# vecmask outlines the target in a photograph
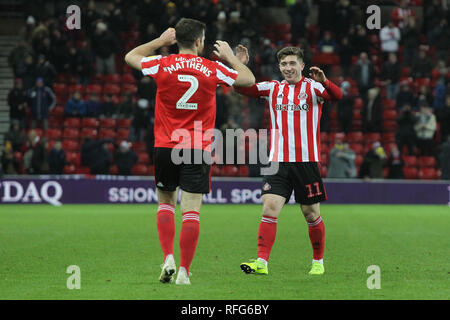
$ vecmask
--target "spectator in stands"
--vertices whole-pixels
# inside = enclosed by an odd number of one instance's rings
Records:
[[[400,152],[396,145],[395,145],[391,148],[389,157],[387,161],[388,171],[388,178],[391,179],[403,179],[404,177],[403,172],[404,162],[403,160]]]
[[[113,34],[119,34],[124,28],[124,14],[121,10],[120,6],[113,2],[108,2],[106,6],[106,10],[104,10],[103,17],[106,23]]]
[[[18,62],[19,65],[16,70],[17,70],[16,77],[21,78],[23,82],[23,86],[24,90],[28,90],[32,88],[34,86],[36,78],[35,75],[35,66],[33,57],[31,54],[27,54],[23,62]]]
[[[335,41],[332,37],[332,36],[331,32],[327,30],[327,31],[324,32],[323,37],[319,42],[318,44],[318,48],[319,52],[326,53],[336,53],[337,51],[337,45]]]
[[[349,143],[343,143],[341,138],[337,138],[335,146],[331,149],[330,153],[330,157],[327,178],[356,178],[357,174],[356,172],[355,161],[356,156],[354,151],[349,148]]]
[[[34,52],[38,52],[38,48],[39,46],[43,41],[43,40],[49,36],[49,30],[47,25],[48,21],[40,21],[38,25],[31,33],[31,44]]]
[[[35,72],[36,77],[41,77],[44,81],[44,85],[52,89],[53,89],[53,85],[55,81],[57,73],[55,67],[48,61],[44,55],[39,55],[36,67]]]
[[[159,21],[160,33],[169,27],[174,27],[180,18],[177,8],[176,4],[171,1],[167,2],[167,3],[162,15],[159,16],[160,20]]]
[[[338,117],[340,132],[344,132],[346,133],[350,132],[352,124],[353,113],[354,97],[351,91],[351,85],[347,80],[341,83],[342,99],[337,102],[337,109]]]
[[[414,16],[410,16],[406,25],[401,31],[401,35],[403,46],[403,62],[405,66],[411,67],[414,61],[417,57],[417,49],[419,45],[419,37],[420,33],[416,22],[416,18]]]
[[[432,106],[433,104],[433,95],[429,92],[429,88],[427,86],[423,85],[421,87],[420,85],[419,91],[418,91],[415,103],[415,109],[419,110],[421,106],[424,105]]]
[[[396,133],[396,142],[399,149],[402,154],[404,146],[407,146],[407,151],[409,155],[414,155],[414,148],[416,145],[416,135],[414,127],[416,122],[416,120],[411,110],[411,104],[405,104],[399,113],[397,120],[398,125],[398,129]]]
[[[22,148],[24,168],[27,174],[40,174],[42,170],[45,159],[45,151],[44,147],[41,142],[41,140],[39,136],[35,130],[31,130],[28,135],[28,139]]]
[[[366,28],[367,27],[359,25],[354,26],[356,27],[350,26],[350,32],[349,30],[350,38],[350,42],[353,46],[355,49],[355,54],[359,55],[364,52],[369,52],[370,48],[370,42],[369,37],[367,34]]]
[[[358,61],[354,67],[353,72],[353,77],[358,85],[358,88],[360,95],[362,98],[366,97],[367,91],[374,86],[375,72],[374,68],[372,64],[368,58],[367,52],[362,52]]]
[[[118,108],[118,113],[117,111],[118,118],[131,118],[136,107],[136,103],[133,100],[132,94],[129,92],[125,92],[123,96],[124,98],[122,102],[120,104]]]
[[[385,56],[386,58],[389,53],[397,53],[399,49],[399,44],[401,37],[400,29],[399,28],[395,26],[393,21],[390,21],[389,23],[380,30],[381,49]]]
[[[86,116],[87,112],[86,102],[82,99],[81,93],[79,91],[75,91],[72,97],[66,102],[64,112],[65,110],[65,115],[68,117],[82,117]]]
[[[92,68],[93,66],[88,52],[84,48],[78,49],[74,46],[70,46],[67,54],[66,63],[64,66],[64,70],[69,74],[76,76],[78,79],[78,83],[85,85],[89,83],[90,78],[92,75]]]
[[[53,50],[51,43],[50,37],[45,37],[41,43],[39,43],[34,54],[39,57],[42,56],[46,57],[48,61],[51,61],[52,60]]]
[[[350,44],[349,39],[347,36],[343,36],[340,44],[338,47],[338,51],[340,59],[341,75],[345,78],[349,76],[352,62],[352,56],[354,55],[355,51],[354,47]]]
[[[6,142],[2,153],[1,160],[1,167],[4,175],[5,174],[18,174],[20,170],[20,164],[16,157],[15,158],[14,153],[10,143]]]
[[[436,59],[447,59],[448,57],[450,47],[449,43],[450,33],[450,28],[447,19],[443,18],[440,22],[434,29],[432,33],[432,40],[431,44],[436,46]]]
[[[130,134],[130,139],[133,141],[142,141],[145,133],[149,126],[150,114],[149,110],[150,108],[149,101],[146,99],[140,98],[137,103],[137,107],[134,111]]]
[[[294,4],[288,6],[288,14],[290,18],[291,26],[292,44],[296,45],[298,42],[300,37],[304,36],[306,33],[306,22],[310,13],[309,4],[308,6],[308,1],[304,0],[296,0]]]
[[[130,175],[132,169],[137,162],[138,158],[135,152],[132,150],[130,148],[131,143],[126,141],[122,141],[119,146],[119,147],[114,156],[114,162],[117,166],[119,175]]]
[[[383,107],[382,109],[380,90],[377,86],[368,90],[367,98],[363,98],[364,106],[362,111],[363,129],[364,132],[381,132],[382,126],[382,113]]]
[[[140,98],[146,99],[151,103],[153,103],[155,99],[156,95],[156,85],[154,80],[150,77],[142,77],[138,85],[138,89],[137,93]]]
[[[25,65],[25,58],[30,55],[32,54],[32,53],[31,49],[27,46],[26,42],[22,40],[13,49],[9,54],[8,57],[8,62],[9,66],[13,69],[13,72],[15,77],[19,77],[25,73],[26,71],[23,70]]]
[[[450,180],[450,136],[447,136],[447,139],[442,141],[446,141],[440,147],[439,159],[441,171],[441,179],[444,180]]]
[[[447,93],[445,100],[445,104],[443,108],[438,110],[437,117],[440,124],[441,136],[441,141],[446,141],[449,136],[450,138],[450,92],[448,95]]]
[[[25,123],[27,104],[27,94],[23,87],[22,79],[16,78],[14,81],[14,86],[8,94],[8,104],[10,108],[9,112],[10,116],[10,121],[17,121],[21,128],[25,128]]]
[[[391,18],[395,26],[401,29],[405,26],[409,17],[411,16],[415,17],[416,16],[413,10],[409,7],[410,1],[411,0],[400,0],[400,3],[398,7],[394,8],[394,9],[391,13]]]
[[[154,23],[149,23],[146,28],[145,31],[140,34],[141,43],[146,43],[151,41],[159,37],[159,34],[156,27]]]
[[[49,111],[54,107],[56,103],[56,99],[54,94],[52,90],[48,87],[44,85],[44,80],[41,78],[37,78],[35,86],[29,90],[28,95],[29,103],[31,110],[32,124],[32,128],[36,128],[38,123],[41,121],[42,129],[47,130],[48,126],[48,119]]]
[[[12,120],[11,123],[11,127],[9,131],[5,134],[5,141],[7,142],[9,141],[11,145],[12,149],[13,152],[17,152],[21,150],[22,147],[26,140],[26,137],[17,120]]]
[[[81,153],[81,161],[83,166],[89,166],[91,174],[109,174],[109,169],[110,165],[111,155],[108,150],[106,144],[109,143],[113,143],[113,139],[104,139],[98,140],[86,139],[82,146]]]
[[[62,148],[62,144],[61,141],[55,141],[53,147],[50,151],[48,157],[49,166],[49,170],[51,174],[62,174],[64,169],[64,167],[66,164],[66,159],[65,152]]]
[[[350,28],[350,25],[354,15],[351,4],[349,0],[340,0],[335,3],[335,16],[334,20],[335,30],[334,28],[336,39],[339,39],[347,35]]]
[[[273,78],[276,72],[274,68],[276,64],[276,50],[272,47],[272,43],[270,39],[264,39],[263,42],[262,46],[260,50],[261,68],[261,76],[265,78]]]
[[[240,13],[239,11],[232,11],[229,15],[229,19],[227,23],[227,31],[225,36],[229,41],[230,45],[234,47],[235,46],[240,42],[242,35],[242,31],[244,28],[244,24],[241,18]]]
[[[442,5],[442,0],[432,0],[432,3],[428,3],[424,8],[424,13],[423,20],[425,35],[427,36],[429,43],[434,43],[433,34],[434,30],[445,17],[445,11]]]
[[[101,112],[101,117],[112,118],[113,116],[114,118],[117,113],[117,105],[114,100],[112,94],[109,93],[104,96],[104,102],[102,103]]]
[[[385,164],[387,157],[385,151],[379,142],[374,142],[371,149],[367,153],[364,157],[363,162],[360,169],[360,175],[359,173],[360,178],[367,179],[384,179],[384,172],[383,168]]]
[[[388,61],[384,65],[382,74],[384,79],[384,83],[386,84],[386,99],[396,99],[398,93],[399,87],[399,81],[401,74],[401,69],[402,69],[401,65],[398,61],[396,53],[390,53],[388,56]]]
[[[421,48],[418,57],[414,60],[411,71],[411,76],[414,78],[427,78],[431,77],[432,64],[431,60],[427,55],[427,51],[423,48]]]
[[[66,61],[67,57],[67,43],[68,39],[64,33],[57,29],[53,29],[51,36],[51,47],[52,49],[51,56],[48,56],[50,60],[53,64],[58,72],[64,72],[64,65]]]
[[[402,81],[400,84],[400,89],[397,95],[396,100],[396,104],[397,110],[402,110],[405,105],[410,105],[411,108],[415,103],[415,99],[414,95],[411,91],[408,81]]]
[[[429,156],[433,155],[433,138],[436,131],[436,118],[431,109],[428,105],[424,104],[421,107],[419,112],[415,115],[416,121],[414,128],[416,132],[417,141],[417,145],[419,149],[422,156]]]
[[[91,39],[92,47],[96,57],[97,74],[115,74],[115,54],[118,50],[118,41],[115,36],[108,29],[107,25],[102,22],[98,22],[96,26],[95,32]]]
[[[102,105],[99,100],[98,94],[94,92],[92,93],[91,93],[88,101],[86,101],[86,116],[89,117],[96,118],[100,117],[102,110]]]

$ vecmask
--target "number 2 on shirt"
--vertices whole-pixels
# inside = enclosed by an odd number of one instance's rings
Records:
[[[197,103],[189,103],[187,102],[194,94],[197,90],[199,85],[198,82],[197,78],[191,75],[178,75],[178,81],[183,82],[189,82],[191,85],[181,98],[177,101],[176,106],[177,110],[178,109],[197,110]]]

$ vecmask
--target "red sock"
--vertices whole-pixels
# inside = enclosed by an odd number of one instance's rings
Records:
[[[309,235],[310,239],[313,249],[313,256],[314,260],[319,260],[323,259],[324,254],[325,240],[325,229],[324,224],[321,217],[319,216],[316,220],[312,222],[308,222],[309,230]]]
[[[180,267],[184,267],[189,275],[189,268],[194,256],[198,240],[199,234],[199,212],[189,211],[182,214],[182,226],[181,230],[179,243],[180,247]]]
[[[272,217],[268,216],[262,216],[261,222],[259,227],[258,238],[258,257],[267,261],[269,260],[270,253],[273,245],[275,241],[277,226],[277,218]]]
[[[173,248],[175,232],[175,228],[174,213],[175,209],[172,205],[165,203],[161,203],[158,208],[157,217],[157,226],[159,238],[162,250],[165,258],[169,254],[173,254]]]

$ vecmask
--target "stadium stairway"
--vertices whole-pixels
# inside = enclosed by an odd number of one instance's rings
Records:
[[[4,137],[5,133],[9,130],[9,108],[7,100],[8,93],[13,86],[13,79],[14,77],[12,69],[8,65],[8,56],[11,50],[15,47],[21,38],[17,36],[5,36],[1,35],[0,38],[0,146],[4,146]]]

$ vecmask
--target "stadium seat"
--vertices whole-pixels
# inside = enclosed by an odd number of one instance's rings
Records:
[[[79,149],[79,144],[78,142],[73,140],[69,140],[63,139],[62,142],[62,146],[63,150],[68,151],[78,151]]]
[[[358,110],[357,109],[353,110],[353,112],[352,117],[353,115],[352,121],[358,120],[362,120],[362,117],[361,110]]]
[[[128,84],[126,83],[122,85],[121,89],[121,93],[129,92],[133,94],[136,94],[137,92],[137,86],[132,84]]]
[[[66,174],[74,174],[76,173],[76,169],[75,165],[72,164],[64,166],[63,173]]]
[[[126,73],[122,75],[121,83],[122,82],[124,84],[130,84],[135,85],[137,81],[133,75],[134,74]]]
[[[363,100],[360,98],[358,97],[354,99],[354,106],[353,104],[354,109],[363,109]]]
[[[49,111],[49,116],[59,117],[63,117],[65,113],[64,108],[63,106],[57,105]]]
[[[321,143],[327,143],[328,141],[328,134],[325,132],[321,132],[320,135],[320,139]]]
[[[117,165],[112,165],[110,168],[109,173],[112,175],[117,175],[118,173],[118,169]]]
[[[350,143],[349,145],[350,149],[352,149],[355,153],[355,154],[359,155],[357,154],[363,154],[364,150],[363,144],[361,143]]]
[[[403,68],[402,66],[401,73],[401,77],[409,77],[411,72],[411,68],[406,66],[404,66]]]
[[[364,138],[364,136],[362,132],[358,131],[356,132],[349,132],[346,137],[346,141],[349,143],[362,143]]]
[[[103,139],[112,139],[114,140],[116,136],[116,132],[114,130],[107,128],[101,128],[98,134],[98,138]]]
[[[133,120],[126,118],[122,118],[124,119],[117,119],[116,124],[118,129],[119,128],[130,128],[132,121]]]
[[[394,132],[384,132],[386,133],[382,133],[382,143],[385,144],[395,143],[396,141],[396,133]]]
[[[328,135],[330,144],[334,145],[336,138],[346,139],[345,138],[345,133],[341,132],[330,132]]]
[[[389,132],[396,132],[398,128],[398,124],[397,121],[391,120],[385,120],[384,122],[383,120],[383,125],[384,131]]]
[[[234,177],[238,176],[239,172],[239,170],[237,166],[233,165],[224,165],[222,169],[222,172],[223,176]]]
[[[110,153],[112,156],[114,153],[115,147],[113,143],[109,143],[105,144],[107,149]]]
[[[147,164],[149,164],[150,161],[149,156],[146,152],[142,152],[138,153],[138,163]]]
[[[146,143],[142,141],[137,141],[132,144],[132,150],[133,150],[137,153],[142,152],[146,152]]]
[[[79,93],[84,94],[86,87],[80,84],[72,84],[70,85],[69,86],[69,95],[71,96],[76,92],[81,92]]]
[[[86,88],[86,93],[90,95],[93,93],[96,93],[97,95],[101,95],[102,91],[102,86],[98,84],[89,84]]]
[[[118,85],[114,84],[108,84],[110,83],[106,84],[105,84],[103,88],[103,94],[105,94],[118,95],[121,91],[120,87]]]
[[[363,162],[364,158],[363,155],[359,154],[357,154],[355,158],[355,165],[358,167],[360,167]]]
[[[28,129],[26,132],[27,137],[29,133],[32,130],[34,130],[36,132],[37,136],[42,137],[43,137],[43,133],[44,133],[42,129],[40,128],[35,128],[33,129]]]
[[[115,128],[116,126],[116,120],[112,118],[104,118],[100,120],[100,126],[102,129],[105,128]]]
[[[79,167],[81,162],[81,156],[80,152],[74,152],[68,151],[70,152],[66,152],[66,161],[71,164],[75,165],[75,167]]]
[[[62,128],[63,123],[63,119],[60,117],[54,117],[50,116],[48,122],[49,129],[50,128],[58,128],[58,129]]]
[[[370,144],[377,141],[380,142],[381,142],[381,134],[376,132],[368,132],[370,133],[365,133],[364,137],[364,141],[366,144]]]
[[[70,128],[65,128],[62,134],[63,139],[78,140],[79,138],[79,131],[78,129]]]
[[[437,173],[435,168],[420,168],[418,174],[419,179],[428,180],[433,180],[437,178]]]
[[[388,109],[383,111],[383,119],[386,120],[396,120],[397,118],[397,112],[396,110],[392,110]]]
[[[136,164],[132,169],[131,173],[134,175],[147,175],[148,171],[148,169],[146,165],[142,164]]]
[[[416,167],[404,167],[403,170],[404,178],[407,179],[417,179],[418,177],[418,171]]]
[[[396,100],[392,99],[384,99],[382,102],[382,107],[383,105],[384,109],[395,109],[396,107]]]
[[[328,164],[328,154],[326,153],[321,153],[320,159],[320,163],[325,166],[329,165]]]
[[[99,84],[99,85],[104,83],[105,82],[104,75],[98,74],[96,74],[92,76],[90,80],[90,83],[95,84]]]
[[[419,167],[435,167],[437,163],[435,158],[430,156],[421,156],[420,158],[419,156],[418,163]]]
[[[104,76],[104,82],[108,84],[120,84],[121,80],[121,76],[118,74],[108,74]]]
[[[49,128],[45,133],[45,137],[46,137],[51,140],[60,140],[62,136],[62,133],[60,129],[53,128]]]
[[[320,170],[321,177],[327,177],[328,173],[328,169],[327,166],[321,165],[319,166]]]
[[[83,139],[88,139],[86,138],[92,139],[96,139],[98,135],[98,133],[97,129],[90,127],[85,127],[81,129],[80,138]]]
[[[97,128],[99,125],[99,120],[95,118],[83,118],[81,124],[83,128]]]
[[[211,175],[214,176],[222,176],[221,167],[217,165],[212,165],[211,168]]]
[[[54,93],[58,100],[63,100],[67,98],[68,94],[68,88],[66,84],[64,83],[54,83],[53,88]]]
[[[121,140],[127,140],[128,142],[130,134],[130,130],[125,128],[121,128],[117,130],[116,139]]]
[[[67,128],[80,128],[80,126],[81,122],[79,118],[65,118],[64,121],[63,126]]]
[[[240,165],[239,168],[238,175],[241,177],[248,177],[250,172],[249,167],[246,165]]]
[[[404,162],[405,167],[416,167],[417,165],[417,158],[414,156],[404,156],[402,157]]]
[[[85,167],[84,166],[80,167],[76,168],[76,169],[75,173],[78,174],[90,174],[90,169],[89,167]]]

